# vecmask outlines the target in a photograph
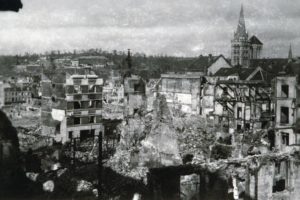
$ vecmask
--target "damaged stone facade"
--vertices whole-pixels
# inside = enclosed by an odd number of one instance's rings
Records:
[[[131,116],[135,114],[136,112],[141,111],[146,109],[146,105],[145,86],[145,81],[140,77],[136,75],[131,75],[124,78],[124,98],[125,112],[125,116]]]
[[[300,144],[300,137],[299,133],[295,133],[295,125],[297,117],[296,108],[296,103],[297,91],[296,87],[297,83],[297,76],[292,76],[282,75],[276,77],[273,81],[274,98],[275,116],[275,144],[274,144],[277,149],[284,151],[287,147],[291,145]]]
[[[167,104],[173,109],[178,110],[184,113],[195,114],[200,114],[200,92],[201,78],[203,75],[203,73],[190,73],[182,74],[171,73],[167,74],[161,74],[161,83],[159,87],[159,93],[166,96]]]
[[[42,90],[43,94],[42,99],[42,134],[53,138],[57,141],[64,143],[73,138],[77,138],[81,140],[98,135],[103,129],[101,122],[102,118],[102,94],[103,80],[94,74],[75,74],[61,73],[56,75],[51,74],[47,76],[43,74],[42,85]]]
[[[106,81],[104,86],[103,87],[103,118],[106,119],[110,119],[114,120],[115,119],[120,120],[124,118],[124,85],[122,84],[122,80],[120,75],[115,75],[113,69],[110,74],[110,76]]]

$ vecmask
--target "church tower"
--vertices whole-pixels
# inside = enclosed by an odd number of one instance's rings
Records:
[[[249,49],[248,34],[246,30],[244,15],[243,6],[242,4],[240,12],[239,20],[236,32],[234,32],[234,37],[231,41],[231,63],[233,66],[240,65],[244,67],[248,67],[249,65],[250,54]]]

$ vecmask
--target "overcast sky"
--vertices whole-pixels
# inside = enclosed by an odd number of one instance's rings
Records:
[[[243,3],[247,29],[250,35],[255,34],[264,44],[264,57],[287,57],[289,44],[292,43],[294,55],[300,55],[300,0],[253,0],[249,1],[235,0],[22,0],[23,6],[19,13],[9,12],[0,13],[0,54],[13,54],[27,52],[42,52],[55,49],[64,50],[99,48],[106,50],[125,50],[129,48],[136,52],[143,52],[147,54],[164,54],[182,56],[196,56],[207,53],[230,55],[230,42],[237,25],[241,3]]]

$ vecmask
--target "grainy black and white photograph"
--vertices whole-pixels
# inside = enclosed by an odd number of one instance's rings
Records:
[[[9,200],[300,200],[300,1],[294,0],[95,0],[0,0],[0,199]]]

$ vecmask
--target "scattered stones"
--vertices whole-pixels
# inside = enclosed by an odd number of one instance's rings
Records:
[[[92,191],[96,198],[97,196],[98,198],[98,189],[93,189]]]
[[[79,192],[85,192],[90,191],[94,188],[93,187],[92,183],[89,182],[84,180],[81,180],[77,182],[77,186],[76,191]]]
[[[57,177],[59,177],[63,175],[68,169],[66,168],[62,169],[57,170]]]
[[[53,192],[55,187],[54,182],[55,181],[49,180],[44,183],[43,184],[43,190],[46,192]]]
[[[60,163],[56,163],[51,166],[51,170],[54,171],[59,170],[57,169],[61,168],[61,164]]]
[[[135,193],[132,200],[141,200],[142,198],[140,194],[136,193]]]
[[[35,181],[38,179],[36,178],[40,175],[37,173],[31,172],[27,172],[26,175],[26,177],[32,181],[36,182]]]

